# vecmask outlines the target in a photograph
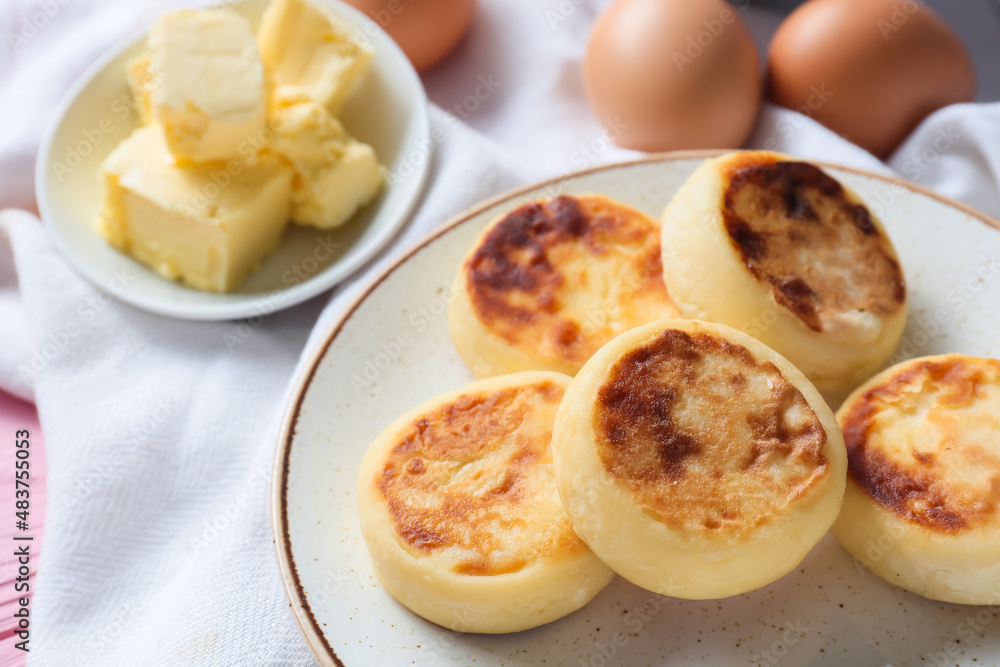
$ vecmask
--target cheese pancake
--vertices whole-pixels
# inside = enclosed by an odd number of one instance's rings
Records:
[[[890,583],[932,599],[965,604],[994,604],[1000,594],[1000,361],[953,354],[908,360],[883,372],[858,389],[837,412],[849,456],[849,476],[843,511],[833,531],[841,544],[871,570]]]
[[[462,264],[456,282],[456,295],[449,312],[450,333],[457,350],[477,378],[525,370],[549,370],[574,375],[592,354],[615,335],[651,320],[678,315],[662,279],[659,224],[639,211],[599,195],[579,195],[527,203],[500,217],[483,232]]]
[[[396,420],[369,447],[359,473],[358,498],[362,529],[377,577],[390,594],[414,612],[445,627],[462,632],[497,633],[519,631],[551,622],[583,606],[609,582],[613,575],[575,534],[558,498],[554,478],[550,443],[554,416],[570,377],[552,372],[526,372],[476,382],[429,401]]]
[[[845,486],[846,454],[834,416],[812,384],[785,359],[752,337],[728,327],[692,320],[665,320],[640,327],[615,338],[590,360],[571,383],[557,414],[553,437],[557,486],[577,533],[605,563],[632,583],[662,594],[691,599],[720,598],[753,590],[772,582],[796,567],[837,518]]]
[[[683,316],[726,324],[750,334],[789,358],[822,392],[839,399],[875,372],[897,345],[907,318],[907,292],[903,272],[895,251],[880,222],[857,195],[817,166],[771,152],[737,152],[704,162],[676,194],[662,219],[664,277]]]

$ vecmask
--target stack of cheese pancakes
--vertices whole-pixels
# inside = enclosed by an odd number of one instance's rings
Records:
[[[417,406],[385,429],[367,451],[357,480],[362,527],[378,580],[403,604],[431,621],[462,632],[513,632],[552,621],[585,605],[617,574],[653,592],[690,599],[720,598],[754,590],[792,571],[830,528],[849,551],[862,556],[868,540],[889,530],[898,535],[891,557],[880,560],[874,572],[892,583],[939,600],[980,604],[1000,582],[1000,475],[1000,362],[957,355],[911,360],[873,377],[896,347],[907,317],[907,291],[902,267],[886,231],[857,195],[817,166],[770,152],[737,152],[704,162],[676,194],[659,221],[597,193],[523,203],[487,225],[459,268],[449,322],[453,343],[478,381]]]

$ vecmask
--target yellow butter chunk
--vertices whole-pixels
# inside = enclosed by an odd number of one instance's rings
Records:
[[[276,134],[270,148],[288,162],[295,170],[292,188],[292,217],[297,223],[323,228],[337,227],[349,220],[356,210],[368,203],[378,194],[384,182],[384,177],[372,147],[351,137],[339,122],[321,105],[314,102],[304,102],[276,108],[271,122]]]
[[[149,35],[150,67],[159,76],[156,85],[151,88],[150,97],[153,117],[162,124],[169,150],[178,158],[199,162],[228,159],[237,156],[240,150],[253,143],[265,128],[266,116],[265,74],[254,36],[246,19],[231,11],[217,10],[184,10],[165,15],[152,28]]]
[[[130,60],[127,65],[127,81],[132,93],[132,98],[141,122],[146,125],[152,121],[152,114],[150,92],[160,78],[150,70],[150,52],[146,52]]]
[[[351,92],[355,83],[367,67],[373,52],[351,39],[346,30],[336,26],[336,19],[324,9],[306,0],[273,0],[263,15],[257,38],[260,54],[274,86],[274,96],[284,100],[313,100],[325,105],[330,112],[336,115]]]
[[[177,280],[197,289],[215,292],[232,292],[265,256],[277,248],[288,219],[292,172],[274,156],[262,153],[252,165],[236,160],[225,164],[180,166],[167,147],[162,128],[154,124],[139,128],[106,158],[100,170],[104,186],[104,202],[99,221],[99,231],[112,246],[128,254],[166,278]]]

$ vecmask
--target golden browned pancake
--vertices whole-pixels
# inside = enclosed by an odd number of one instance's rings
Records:
[[[663,216],[664,274],[682,314],[731,325],[753,335],[788,357],[823,391],[841,396],[869,376],[895,348],[906,319],[906,284],[895,250],[877,219],[853,192],[815,165],[768,152],[736,152],[705,162],[679,191]]]
[[[560,408],[553,437],[560,494],[576,530],[600,558],[633,583],[664,594],[695,599],[722,597],[752,590],[773,581],[795,567],[835,520],[843,494],[846,456],[833,415],[813,386],[787,360],[749,336],[730,328],[697,321],[667,320],[640,327],[616,338],[595,355],[574,379]]]
[[[747,348],[710,333],[666,329],[647,344],[624,355],[610,368],[598,394],[594,413],[598,455],[606,471],[630,490],[634,500],[663,522],[677,529],[745,534],[784,510],[826,477],[831,466],[822,453],[827,440],[826,432],[800,390],[785,378],[771,361],[756,359]]]
[[[613,575],[574,533],[556,492],[550,443],[553,420],[569,377],[551,372],[528,372],[481,381],[429,401],[396,421],[371,444],[359,473],[358,497],[364,534],[378,579],[395,598],[420,615],[443,626],[465,632],[514,632],[550,622],[582,606],[604,587]]]
[[[874,572],[891,583],[936,600],[981,605],[995,600],[1000,587],[1000,407],[1000,361],[952,354],[908,360],[883,372],[858,389],[837,413],[849,455],[849,476],[844,510],[833,531],[842,544]]]
[[[530,369],[550,370],[574,374],[593,353],[614,336],[637,325],[678,314],[662,281],[659,223],[634,209],[599,195],[566,196],[525,204],[494,221],[482,234],[463,263],[456,281],[456,296],[449,313],[451,335],[457,349],[477,378]]]
[[[894,315],[901,310],[906,301],[905,281],[894,251],[886,236],[877,228],[867,207],[850,200],[841,184],[814,165],[804,162],[774,160],[760,161],[759,156],[745,155],[743,162],[727,163],[728,186],[724,196],[723,219],[731,241],[737,248],[744,264],[755,277],[768,285],[775,300],[797,316],[806,326],[816,332],[833,331],[841,327],[851,327],[856,313],[868,313],[881,317]]]

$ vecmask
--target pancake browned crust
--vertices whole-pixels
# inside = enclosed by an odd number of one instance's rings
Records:
[[[465,632],[507,632],[521,630],[551,621],[582,606],[606,584],[612,575],[575,534],[555,490],[550,439],[553,421],[569,377],[552,372],[529,372],[480,381],[430,401],[399,419],[373,442],[361,467],[358,491],[363,530],[377,576],[389,592],[413,611],[441,625]]]
[[[748,349],[712,334],[666,329],[647,344],[626,354],[608,371],[605,383],[600,387],[595,412],[598,454],[609,475],[625,484],[635,501],[660,521],[676,529],[719,531],[743,535],[779,514],[823,480],[831,466],[822,453],[827,437],[822,425],[800,390],[783,377],[779,369],[770,361],[757,359]]]
[[[456,553],[455,572],[488,576],[520,571],[539,553],[544,560],[587,549],[572,531],[567,515],[558,513],[553,517],[545,516],[545,508],[536,504],[534,495],[543,489],[547,479],[532,472],[533,465],[551,465],[551,425],[565,386],[548,380],[525,386],[511,387],[490,393],[469,393],[421,416],[396,436],[399,442],[385,458],[377,485],[394,519],[398,536],[409,548],[427,553],[448,549]],[[536,513],[548,520],[534,520]]]
[[[662,279],[659,224],[639,211],[599,195],[579,195],[527,203],[494,221],[477,241],[460,269],[450,320],[452,337],[459,352],[478,378],[528,369],[544,369],[574,374],[593,353],[618,333],[648,321],[677,314]]]
[[[910,360],[888,369],[857,390],[845,403],[838,414],[849,456],[849,479],[844,511],[834,530],[841,543],[877,574],[893,584],[938,600],[981,605],[993,600],[1000,589],[1000,460],[1000,361],[951,354]],[[891,547],[873,558],[870,544],[884,544],[888,537]]]
[[[896,314],[906,301],[905,281],[894,251],[887,238],[874,223],[868,208],[851,200],[840,183],[815,166],[805,162],[776,160],[772,155],[764,159],[758,154],[744,154],[744,159],[731,161],[725,166],[729,183],[724,196],[723,219],[730,238],[739,251],[745,265],[756,278],[769,286],[775,300],[797,316],[813,331],[820,332],[835,324],[841,314],[856,311],[873,313],[882,316]]]
[[[907,288],[901,265],[892,244],[879,221],[857,194],[815,165],[772,152],[735,152],[704,162],[673,197],[661,220],[664,276],[676,304],[683,316],[726,324],[754,336],[788,358],[835,403],[875,372],[897,345],[907,317]]]
[[[696,599],[723,597],[762,587],[794,568],[836,519],[843,492],[847,457],[832,413],[814,387],[788,361],[753,338],[729,327],[691,320],[663,320],[629,331],[602,348],[575,377],[560,407],[553,436],[557,479],[561,496],[577,532],[601,559],[632,582],[663,594]]]

